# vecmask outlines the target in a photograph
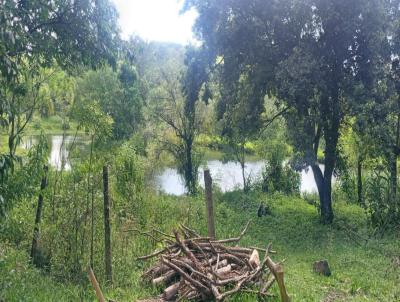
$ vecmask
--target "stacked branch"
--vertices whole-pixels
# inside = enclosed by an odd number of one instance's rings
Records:
[[[215,300],[221,301],[238,292],[252,292],[264,297],[270,295],[269,290],[275,281],[278,284],[282,302],[288,302],[289,298],[283,280],[283,268],[281,264],[273,262],[270,257],[272,252],[270,244],[266,249],[241,247],[237,245],[246,232],[249,225],[249,222],[238,237],[220,240],[215,240],[208,237],[202,237],[196,232],[181,224],[179,231],[175,231],[173,236],[161,233],[166,238],[162,240],[169,243],[165,248],[148,255],[138,258],[138,260],[146,260],[157,257],[158,261],[149,270],[144,273],[144,278],[153,284],[164,286],[164,290],[158,301],[180,301],[184,300],[205,301]],[[260,261],[259,250],[265,253],[262,261]]]

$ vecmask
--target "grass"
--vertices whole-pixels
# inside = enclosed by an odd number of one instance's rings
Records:
[[[358,206],[339,203],[335,204],[336,221],[332,226],[324,226],[320,224],[316,208],[298,197],[287,197],[279,195],[264,195],[256,191],[244,196],[241,192],[215,193],[217,237],[225,237],[236,236],[249,219],[253,220],[248,232],[240,244],[246,246],[254,245],[264,247],[271,241],[278,254],[274,256],[274,260],[279,261],[285,259],[285,275],[287,287],[293,301],[400,301],[400,268],[395,266],[393,260],[400,255],[400,247],[399,234],[387,235],[383,238],[372,238],[365,240],[370,232],[363,212]],[[26,250],[14,248],[11,244],[0,243],[0,300],[11,301],[96,301],[92,291],[86,281],[79,286],[67,283],[61,283],[28,265]],[[143,283],[139,274],[150,264],[134,262],[135,257],[152,251],[159,246],[150,243],[148,239],[137,234],[129,234],[126,240],[131,244],[123,253],[120,246],[115,246],[114,263],[115,287],[103,287],[105,295],[117,301],[134,301],[139,298],[144,298],[157,294],[158,290]],[[202,198],[193,199],[184,197],[159,196],[148,204],[146,221],[147,227],[154,226],[169,232],[180,222],[184,222],[206,234],[206,224]],[[332,272],[330,277],[319,276],[312,271],[313,262],[322,259],[328,259]],[[256,212],[260,202],[269,203],[272,214],[261,218],[257,217]],[[256,297],[249,295],[236,295],[232,301],[257,301]],[[122,233],[116,225],[115,239]],[[98,271],[100,283],[104,285],[101,275]],[[280,301],[277,297],[268,301]],[[279,295],[274,286],[273,293]]]
[[[77,122],[69,120],[68,125],[68,129],[63,130],[63,121],[61,117],[56,115],[45,118],[35,115],[30,123],[29,122],[26,129],[24,132],[25,135],[38,135],[42,133],[42,132],[48,135],[56,135],[65,133],[71,135],[75,134],[77,126]]]

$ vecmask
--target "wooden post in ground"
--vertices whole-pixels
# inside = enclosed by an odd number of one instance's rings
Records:
[[[208,231],[208,236],[212,238],[216,238],[215,229],[214,214],[214,210],[212,194],[212,179],[210,173],[211,172],[207,169],[208,170],[204,170],[205,194],[206,200],[207,213]]]
[[[40,190],[37,207],[35,221],[31,251],[31,261],[36,264],[36,256],[37,252],[38,240],[40,233],[39,225],[40,225],[42,213],[43,203],[43,192],[47,186],[47,179],[48,167],[46,164],[44,167],[44,174],[41,181]]]
[[[107,282],[111,283],[113,282],[112,273],[112,264],[111,241],[111,236],[110,213],[110,205],[109,190],[108,167],[107,165],[103,165],[103,184],[104,206],[104,227],[105,233],[104,231],[105,241],[105,274]]]

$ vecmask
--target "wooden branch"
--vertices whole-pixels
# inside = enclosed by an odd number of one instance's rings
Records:
[[[94,273],[91,267],[89,265],[87,269],[87,270],[89,277],[90,280],[94,289],[95,289],[96,295],[99,301],[100,302],[106,302],[96,278]]]
[[[245,234],[246,233],[251,221],[252,220],[249,220],[239,236],[235,238],[226,239],[222,240],[212,240],[209,242],[216,243],[230,243],[239,242]]]
[[[266,123],[264,125],[264,129],[270,126],[277,118],[281,116],[289,110],[289,107],[287,107],[285,108],[273,116],[273,117],[266,121]]]
[[[209,295],[210,294],[209,289],[200,282],[196,280],[191,277],[185,272],[180,268],[171,262],[162,257],[160,260],[171,268],[178,272],[182,277],[183,278],[190,283],[196,288],[200,290],[203,293],[207,295]]]
[[[251,292],[262,297],[269,296],[268,290],[276,281],[280,291],[282,302],[290,301],[285,286],[283,276],[283,268],[281,263],[274,263],[270,258],[271,244],[265,249],[226,246],[226,243],[238,242],[245,235],[249,225],[249,221],[238,237],[212,241],[210,237],[192,237],[196,232],[180,224],[179,231],[174,231],[174,241],[162,250],[146,256],[140,257],[140,259],[149,259],[155,256],[160,256],[158,263],[144,274],[147,279],[151,275],[153,284],[171,284],[172,280],[177,280],[164,290],[162,297],[174,301],[196,299],[204,301],[216,300],[221,301],[238,292]],[[261,263],[258,250],[264,251],[265,255]],[[256,284],[259,290],[252,290]],[[187,239],[182,239],[182,234]]]

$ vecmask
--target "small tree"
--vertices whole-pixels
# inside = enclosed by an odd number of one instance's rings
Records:
[[[258,121],[254,121],[251,113],[252,109],[248,106],[252,103],[248,100],[251,98],[251,82],[250,84],[244,75],[237,84],[228,91],[222,89],[221,98],[231,98],[232,100],[226,103],[223,112],[217,112],[221,117],[222,129],[221,133],[222,137],[226,144],[226,156],[228,159],[233,158],[234,161],[240,164],[242,172],[243,188],[244,192],[248,191],[250,187],[248,180],[245,174],[246,151],[246,144],[256,137],[259,127]],[[226,100],[220,99],[219,102],[226,102]]]
[[[196,150],[194,145],[196,136],[199,128],[199,122],[196,118],[195,111],[188,115],[186,114],[185,105],[185,98],[182,92],[182,87],[177,74],[173,74],[172,71],[167,75],[164,71],[164,80],[162,88],[158,90],[156,98],[163,100],[156,109],[156,115],[167,127],[174,135],[172,136],[167,133],[162,134],[163,138],[158,138],[162,146],[165,150],[172,154],[178,165],[178,171],[183,177],[188,194],[193,195],[197,193],[199,160],[200,156]]]

